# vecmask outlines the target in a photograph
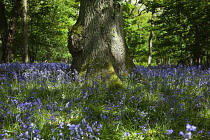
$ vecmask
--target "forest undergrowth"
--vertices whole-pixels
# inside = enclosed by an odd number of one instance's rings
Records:
[[[84,139],[101,140],[170,140],[174,139],[183,140],[206,140],[210,138],[210,68],[204,68],[201,66],[159,66],[147,67],[137,66],[132,74],[128,78],[124,78],[123,83],[124,88],[111,90],[103,86],[97,86],[96,82],[94,87],[85,86],[85,79],[78,76],[76,72],[69,72],[70,65],[63,63],[36,63],[30,64],[13,63],[9,64],[0,64],[0,139],[7,140],[67,140],[80,140]],[[134,78],[139,72],[142,76],[143,82]]]

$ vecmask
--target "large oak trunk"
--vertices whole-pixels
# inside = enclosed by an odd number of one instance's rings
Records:
[[[72,55],[73,59],[72,64],[72,70],[76,70],[80,73],[85,73],[83,72],[89,73],[92,69],[94,74],[99,73],[103,70],[108,71],[108,73],[112,78],[116,80],[116,77],[125,73],[125,71],[130,70],[134,65],[132,61],[129,57],[127,48],[125,42],[123,33],[122,18],[122,12],[121,5],[115,0],[81,0],[80,10],[79,17],[76,23],[69,32],[69,50]]]

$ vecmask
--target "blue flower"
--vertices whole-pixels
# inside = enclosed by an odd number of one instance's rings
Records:
[[[195,126],[188,124],[186,126],[186,130],[191,132],[192,131],[196,131],[196,126]]]
[[[2,134],[0,134],[0,137],[3,137],[7,134],[4,133]]]
[[[59,136],[64,137],[64,136],[62,132],[60,132]]]
[[[39,129],[35,129],[34,131],[33,129],[33,133],[38,134],[40,133],[40,130]]]
[[[199,133],[197,133],[198,135],[202,133],[203,133],[203,131],[204,129],[201,130],[197,132]]]
[[[87,132],[93,133],[93,131],[91,127],[91,126],[88,125],[87,128]]]
[[[182,130],[181,132],[180,130],[179,135],[184,136],[185,136],[184,132]]]
[[[82,125],[87,125],[86,120],[87,119],[82,119]]]
[[[130,136],[130,133],[129,132],[125,132],[123,136],[124,137],[125,137],[128,136],[126,137]]]
[[[168,135],[173,133],[173,130],[171,129],[167,130],[166,129],[166,134],[168,134]]]
[[[182,131],[180,131],[179,135],[183,136],[185,139],[186,140],[190,139],[192,136],[192,131],[196,131],[196,126],[190,125],[191,124],[186,124],[186,128],[187,132],[185,133]]]
[[[187,139],[191,138],[192,134],[192,132],[187,132],[185,136],[186,140]]]
[[[64,128],[64,123],[62,122],[59,123],[59,128],[62,128],[60,129]]]
[[[101,129],[103,125],[101,124],[100,123],[97,127],[97,129]]]
[[[30,136],[28,131],[26,131],[25,134],[26,138],[30,138]]]

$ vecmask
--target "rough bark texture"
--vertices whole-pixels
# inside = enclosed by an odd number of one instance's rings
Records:
[[[11,18],[9,23],[5,15],[5,7],[3,2],[1,0],[0,3],[0,33],[1,35],[3,52],[2,53],[2,62],[6,62],[7,63],[12,62],[13,56],[12,47],[14,38],[15,30],[17,19],[19,15],[19,11],[21,7],[21,0],[15,0],[14,3],[11,13]]]
[[[99,73],[104,70],[108,72],[108,74],[111,78],[109,79],[116,79],[116,76],[123,75],[125,71],[131,69],[134,65],[132,61],[129,57],[127,48],[125,42],[123,33],[122,18],[122,12],[121,5],[115,0],[81,0],[80,10],[79,17],[76,24],[70,29],[69,34],[69,50],[72,55],[73,59],[72,64],[72,70],[76,70],[80,73],[86,72],[87,73],[94,71],[93,73]]]

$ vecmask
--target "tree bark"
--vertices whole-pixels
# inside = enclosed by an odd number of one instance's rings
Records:
[[[8,31],[8,27],[7,20],[5,14],[5,7],[2,1],[0,1],[0,30],[2,45],[2,57],[1,62],[6,62],[6,58],[7,58],[6,54],[8,53],[8,49],[6,49],[7,47],[7,42],[9,34]]]
[[[80,0],[80,11],[78,19],[76,23],[69,32],[68,48],[73,57],[71,69],[77,71],[81,74],[87,73],[86,75],[91,72],[95,77],[104,70],[105,70],[110,77],[110,80],[115,80],[119,82],[117,76],[124,75],[126,71],[131,69],[134,65],[134,64],[128,53],[128,49],[126,46],[124,37],[123,33],[122,16],[122,8],[120,4],[119,4],[117,0]]]
[[[21,0],[15,0],[14,3],[11,13],[11,16],[10,23],[6,17],[5,12],[5,6],[3,2],[4,1],[0,1],[0,31],[2,42],[2,51],[3,49],[2,55],[2,59],[1,61],[5,63],[11,63],[13,60],[13,55],[12,48],[14,37],[16,24],[19,13],[19,12],[21,5]]]
[[[153,37],[154,33],[153,29],[150,30],[149,41],[149,50],[148,63],[149,67],[150,66],[152,62],[152,53],[153,41]],[[154,24],[155,12],[154,11],[156,10],[153,10],[151,20],[151,28],[155,27],[154,26]]]
[[[27,13],[28,9],[27,6],[28,8],[27,0],[23,0],[23,62],[26,63],[29,61],[29,55],[28,40],[28,24],[27,15],[28,17]]]

